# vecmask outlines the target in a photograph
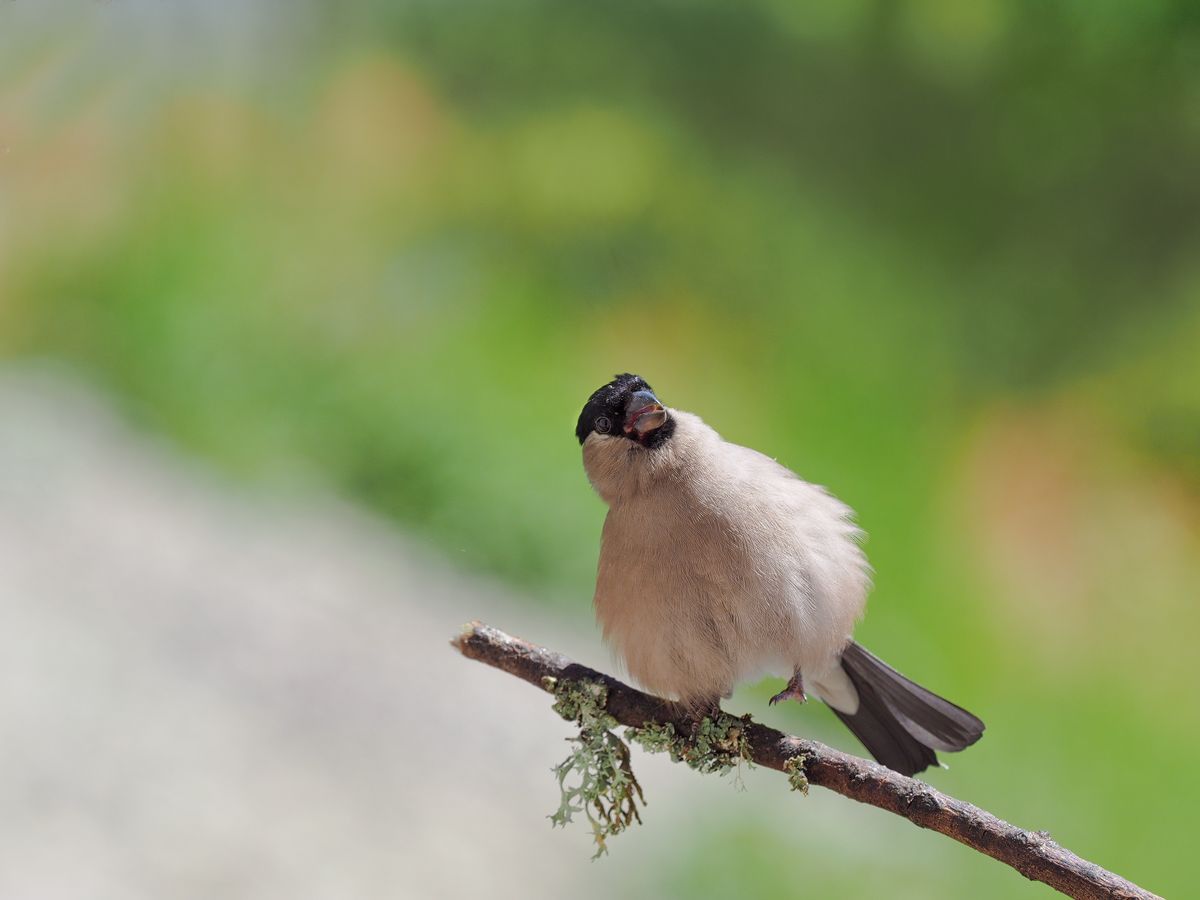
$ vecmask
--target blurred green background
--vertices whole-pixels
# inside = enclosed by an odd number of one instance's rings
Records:
[[[139,28],[153,6],[124,0],[85,5],[0,3],[0,351],[7,360],[52,359],[112,391],[135,420],[246,481],[288,488],[330,487],[392,518],[460,564],[516,582],[553,617],[587,620],[603,506],[588,490],[572,429],[586,395],[619,371],[642,373],[668,404],[699,413],[727,438],[765,451],[853,505],[868,533],[877,586],[858,637],[886,660],[982,715],[987,738],[930,781],[1169,897],[1197,882],[1200,629],[1200,6],[1175,0],[847,0],[613,0],[599,5],[565,0],[255,3],[207,16],[196,29]],[[771,835],[710,822],[679,838],[679,855],[663,863],[663,893],[691,897],[887,896],[1051,896],[1013,872],[965,851],[897,872],[868,859],[848,872],[772,850]],[[782,725],[857,748],[819,709],[781,713]],[[756,713],[777,684],[747,694]]]

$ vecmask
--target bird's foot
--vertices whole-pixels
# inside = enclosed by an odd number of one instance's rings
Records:
[[[688,707],[687,718],[690,724],[689,738],[694,742],[698,736],[704,719],[708,718],[715,723],[721,714],[720,703],[718,699],[710,702]]]
[[[798,671],[788,682],[784,690],[772,697],[769,701],[771,705],[775,705],[784,700],[790,699],[794,699],[801,703],[807,703],[807,696],[805,692],[801,675]]]

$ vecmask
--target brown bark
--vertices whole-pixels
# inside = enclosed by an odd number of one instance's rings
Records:
[[[1157,896],[1057,845],[1047,833],[1022,830],[971,804],[949,797],[924,783],[899,774],[879,764],[841,752],[814,741],[792,736],[753,722],[745,728],[754,764],[784,771],[786,761],[802,756],[807,781],[901,816],[921,827],[939,832],[1011,866],[1031,880],[1040,881],[1077,900],[1159,900]],[[452,643],[463,655],[513,674],[545,690],[544,678],[599,681],[608,687],[606,712],[626,727],[673,723],[677,732],[686,734],[692,725],[675,703],[649,695],[554,652],[513,637],[475,621]]]

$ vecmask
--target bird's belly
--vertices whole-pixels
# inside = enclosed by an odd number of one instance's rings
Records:
[[[621,657],[630,675],[648,691],[687,702],[707,702],[729,695],[737,684],[757,680],[767,674],[788,678],[798,669],[815,675],[827,671],[850,632],[853,612],[846,623],[830,622],[814,614],[814,585],[806,581],[799,565],[764,566],[763,557],[720,522],[658,522],[629,534],[611,515],[605,527],[594,605],[606,638]]]
[[[798,627],[795,618],[796,607],[774,586],[764,583],[747,584],[728,577],[731,572],[746,571],[743,565],[730,565],[728,548],[711,549],[707,554],[688,553],[678,544],[673,547],[643,547],[646,552],[634,555],[618,554],[619,566],[602,554],[595,598],[596,611],[606,638],[620,654],[630,675],[648,691],[680,700],[702,702],[729,695],[737,684],[776,671],[791,671],[796,665]]]

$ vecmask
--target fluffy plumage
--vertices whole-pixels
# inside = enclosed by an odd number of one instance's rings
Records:
[[[650,692],[677,699],[699,714],[731,694],[736,685],[770,674],[785,678],[802,675],[805,686],[831,707],[880,761],[909,775],[937,761],[932,749],[959,750],[980,737],[984,723],[898,674],[851,641],[852,629],[864,610],[871,576],[851,510],[822,488],[806,482],[764,454],[727,442],[695,415],[660,406],[643,379],[626,374],[595,392],[581,415],[577,429],[588,479],[609,508],[603,532],[594,604],[605,637],[622,657],[630,675]]]

